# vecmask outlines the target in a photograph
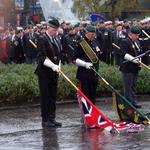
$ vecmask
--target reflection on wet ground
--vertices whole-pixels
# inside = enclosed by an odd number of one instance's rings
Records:
[[[131,149],[138,150],[149,150],[150,146],[150,126],[146,126],[144,131],[139,133],[129,133],[117,135],[113,135],[105,131],[101,131],[101,129],[92,129],[90,130],[84,127],[81,122],[80,110],[77,104],[68,104],[64,105],[57,105],[57,120],[61,121],[64,125],[60,128],[49,128],[42,129],[41,124],[40,111],[39,107],[35,108],[28,107],[24,107],[24,109],[2,110],[0,112],[0,150],[127,150]],[[102,111],[105,115],[115,121],[117,118],[110,102],[100,102],[96,104]],[[142,102],[143,109],[141,109],[146,111],[144,112],[149,112],[149,105],[148,101]]]

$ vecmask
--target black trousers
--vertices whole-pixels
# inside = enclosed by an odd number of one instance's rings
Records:
[[[58,75],[54,76],[53,77],[49,76],[46,74],[41,74],[39,75],[38,76],[39,85],[40,93],[40,99],[41,113],[42,119],[43,121],[47,121],[51,119],[55,119],[56,107],[56,101],[57,87]]]
[[[95,104],[96,100],[96,91],[98,83],[98,80],[92,81],[94,80],[78,80],[79,82],[81,91],[85,94],[92,103]]]

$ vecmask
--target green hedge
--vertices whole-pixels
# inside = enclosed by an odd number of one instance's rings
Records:
[[[17,65],[16,64],[10,65],[6,65],[0,64],[0,103],[4,103],[6,102],[13,103],[32,102],[37,99],[38,95],[39,97],[39,92],[37,78],[34,72],[36,65],[29,65],[25,64]],[[121,93],[123,90],[123,86],[120,72],[118,68],[117,67],[109,66],[103,63],[100,63],[100,67],[99,72],[103,78],[104,77],[115,89],[118,89]],[[76,92],[74,88],[61,76],[60,75],[58,86],[58,100],[61,101],[68,99],[76,98]],[[141,70],[137,86],[137,94],[149,94],[150,92],[150,73],[149,71]],[[61,67],[63,71],[78,87],[78,84],[75,77],[76,75],[76,71],[77,67],[74,65],[65,65]],[[101,80],[99,80],[99,82],[97,92],[98,96],[106,95],[110,95],[111,91],[109,87]]]

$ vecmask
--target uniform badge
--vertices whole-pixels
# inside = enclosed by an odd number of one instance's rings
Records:
[[[104,35],[107,36],[108,34],[108,32],[104,32]]]
[[[132,45],[132,48],[135,49],[135,45]]]
[[[55,62],[57,59],[56,55],[54,58]]]
[[[18,46],[19,42],[17,41],[15,41],[14,44],[16,46]]]
[[[100,50],[98,46],[96,46],[96,51],[99,52]]]

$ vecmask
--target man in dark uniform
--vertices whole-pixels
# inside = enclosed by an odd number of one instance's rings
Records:
[[[112,21],[106,21],[105,24],[105,29],[103,33],[104,43],[103,44],[104,48],[103,46],[104,50],[103,49],[104,52],[103,53],[105,60],[106,64],[112,64],[113,66],[113,57],[112,53],[113,55],[112,50],[113,50],[112,43]]]
[[[58,64],[61,57],[61,44],[59,40],[59,38],[57,38],[57,31],[59,27],[59,23],[58,20],[54,19],[53,19],[48,22],[48,28],[45,34],[40,35],[38,39],[37,46],[38,50],[38,54],[37,61],[38,59],[38,64],[37,68],[35,72],[38,76],[39,85],[41,102],[41,106],[42,126],[45,127],[52,127],[61,126],[62,124],[58,122],[57,123],[55,119],[56,115],[56,97],[57,89],[58,73],[60,68]]]
[[[20,28],[16,29],[16,35],[15,35],[13,43],[15,44],[13,44],[14,48],[14,61],[16,64],[20,64],[23,63],[24,59],[24,53],[22,44],[21,39],[22,34],[23,36],[23,29],[22,28],[18,29]]]
[[[123,31],[123,28],[121,23],[118,23],[116,26],[116,30],[112,32],[112,42],[119,46],[120,46],[120,41],[125,38],[127,37],[127,33]],[[113,47],[114,57],[115,61],[115,65],[121,66],[120,65],[121,60],[120,55],[120,51],[115,47]]]
[[[74,50],[77,45],[78,41],[78,37],[79,38],[75,32],[74,27],[72,26],[69,27],[69,32],[68,33],[65,37],[65,43],[64,41],[66,49],[69,61],[72,63],[73,62]]]
[[[33,31],[33,28],[31,24],[28,28],[28,34],[27,32],[24,36],[24,39],[25,51],[24,51],[26,59],[26,63],[31,64],[35,64],[36,62],[37,54],[37,50],[30,41],[33,41],[31,42],[36,43],[37,39],[36,40],[36,35]]]
[[[125,96],[129,102],[130,101],[136,108],[141,108],[141,106],[136,103],[136,98],[135,100],[136,92],[136,84],[138,76],[138,73],[140,69],[139,64],[139,59],[134,59],[134,57],[135,57],[141,53],[141,51],[140,46],[139,46],[137,41],[139,37],[140,32],[140,28],[137,26],[132,26],[129,31],[128,36],[127,38],[122,40],[120,44],[120,47],[123,52],[123,56],[124,60],[128,60],[128,62],[122,62],[121,66],[120,67],[120,71],[121,69],[124,85],[124,92]]]
[[[92,51],[96,54],[96,58],[100,53],[100,50],[96,41],[94,38],[95,36],[95,27],[93,26],[87,26],[86,31],[85,37],[79,42],[77,47],[75,49],[75,58],[74,56],[75,62],[78,67],[76,78],[77,78],[80,84],[81,91],[91,100],[93,104],[95,104],[96,98],[96,92],[98,81],[98,77],[95,73],[91,68],[92,67],[96,69],[98,72],[99,63],[98,58],[96,62],[92,62],[92,57],[91,59],[88,55],[88,53],[91,53],[87,51]],[[87,44],[85,44],[85,46],[81,44],[84,40]],[[84,48],[87,47],[89,48]]]

